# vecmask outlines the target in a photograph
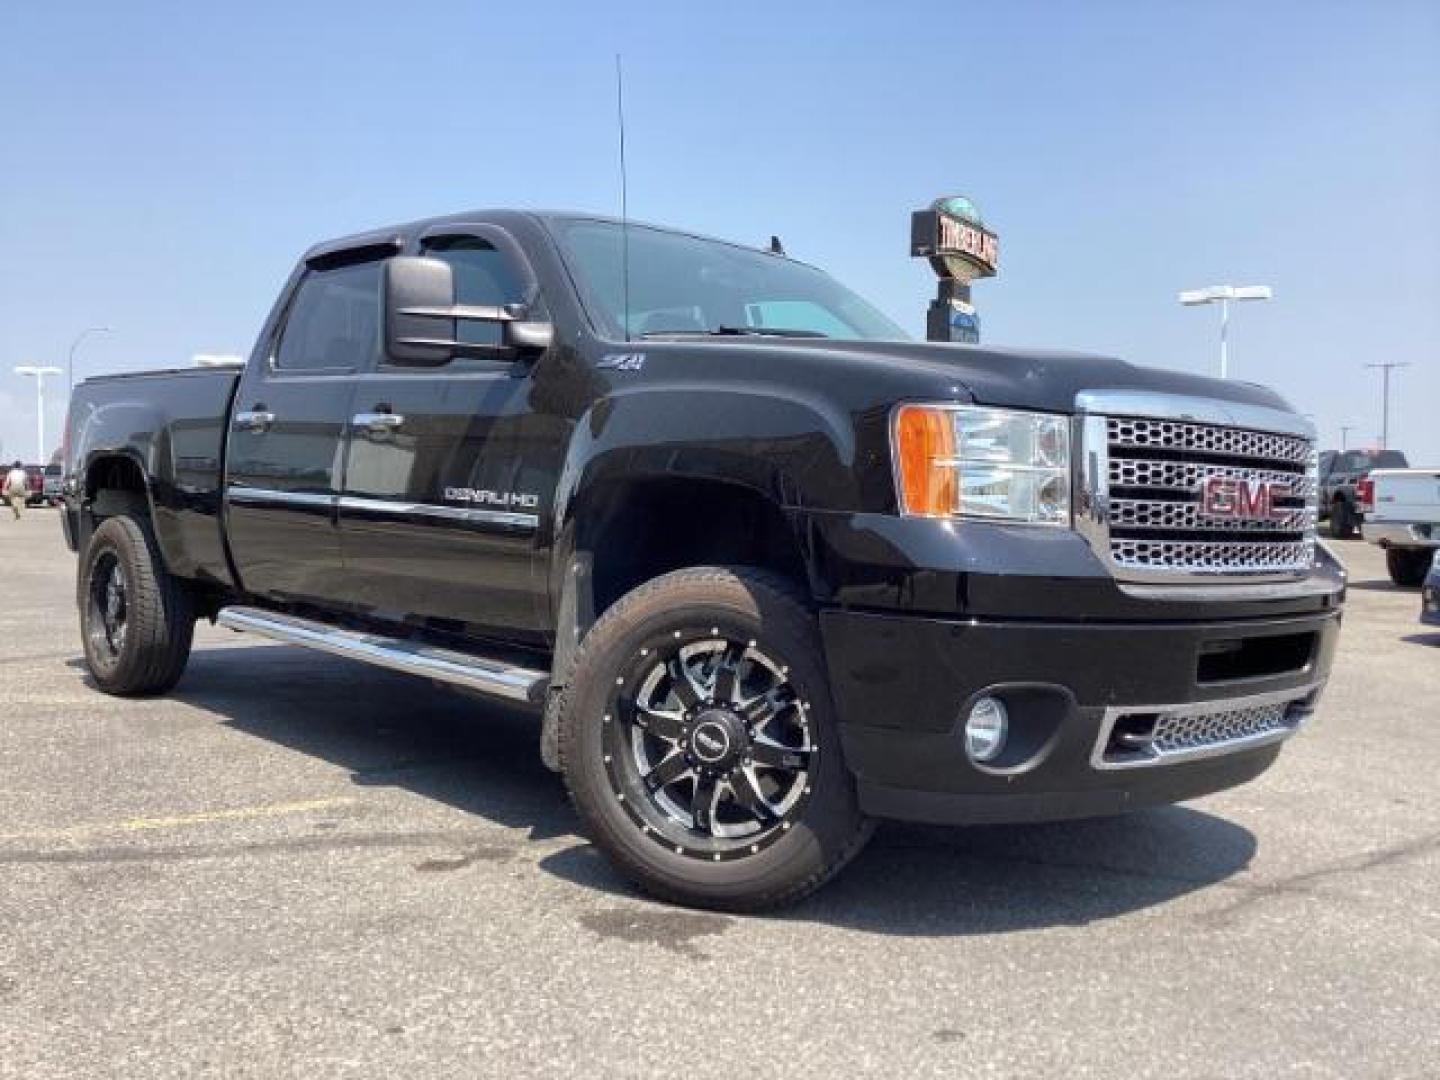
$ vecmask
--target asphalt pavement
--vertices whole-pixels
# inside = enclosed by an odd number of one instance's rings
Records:
[[[638,897],[579,835],[560,781],[539,764],[534,720],[401,676],[202,626],[187,676],[168,698],[117,701],[89,687],[79,657],[73,573],[53,511],[33,510],[20,524],[0,519],[0,1077],[719,1077],[1440,1077],[1440,635],[1417,624],[1418,593],[1391,587],[1378,552],[1359,542],[1335,543],[1353,578],[1338,660],[1320,712],[1268,773],[1250,785],[1187,805],[1080,823],[948,830],[886,825],[854,866],[817,896],[779,916],[739,918],[670,908]]]

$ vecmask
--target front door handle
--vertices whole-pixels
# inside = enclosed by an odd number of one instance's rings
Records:
[[[252,410],[242,411],[235,414],[235,423],[238,427],[254,432],[264,432],[274,424],[276,417],[262,406]]]
[[[396,430],[404,424],[404,416],[389,412],[363,412],[355,415],[351,420],[354,427],[367,430],[374,434],[380,434]]]

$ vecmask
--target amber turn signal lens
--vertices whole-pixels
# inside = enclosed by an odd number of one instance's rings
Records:
[[[949,517],[958,511],[957,472],[955,468],[956,442],[953,415],[950,411],[910,405],[901,408],[895,416],[895,444],[902,511],[910,516]]]

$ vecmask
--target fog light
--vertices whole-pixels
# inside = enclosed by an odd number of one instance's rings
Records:
[[[969,711],[964,730],[967,754],[973,761],[988,762],[997,757],[1003,748],[1006,739],[1008,726],[1008,714],[1004,705],[999,699],[986,696],[976,701]]]

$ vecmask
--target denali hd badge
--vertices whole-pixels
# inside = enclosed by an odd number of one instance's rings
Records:
[[[1214,518],[1271,521],[1285,517],[1285,510],[1276,505],[1277,500],[1290,496],[1293,490],[1289,484],[1279,481],[1260,481],[1231,477],[1212,476],[1206,479],[1201,490],[1201,511],[1205,516]]]
[[[447,487],[444,492],[445,500],[453,502],[464,502],[473,504],[503,508],[517,508],[534,509],[538,504],[538,496],[530,493],[506,492],[497,492],[489,490],[460,487]]]

